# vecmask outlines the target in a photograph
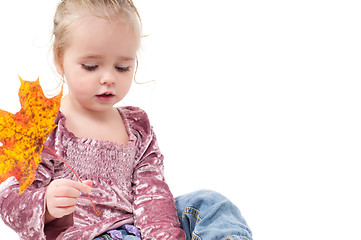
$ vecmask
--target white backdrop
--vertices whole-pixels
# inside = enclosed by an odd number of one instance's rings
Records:
[[[143,18],[144,33],[150,35],[144,39],[137,78],[141,82],[156,80],[156,84],[134,85],[129,95],[123,104],[140,106],[147,111],[157,134],[161,150],[165,156],[166,178],[175,196],[203,188],[211,189],[221,192],[238,205],[253,231],[255,239],[296,240],[300,239],[361,240],[360,224],[361,206],[359,165],[361,140],[360,90],[361,38],[361,6],[358,0],[247,1],[181,0],[134,0]],[[41,83],[47,91],[57,86],[49,54],[51,22],[57,0],[17,0],[8,2],[0,7],[0,69],[0,108],[14,113],[19,110],[17,92],[19,85],[18,74],[27,80],[35,80],[39,75]],[[16,235],[1,222],[0,232],[10,239],[17,239]]]

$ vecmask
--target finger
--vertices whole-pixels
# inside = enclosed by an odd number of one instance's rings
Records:
[[[91,187],[86,184],[76,181],[75,181],[68,179],[62,179],[55,184],[58,186],[66,186],[74,188],[78,190],[83,193],[90,193],[91,191]]]
[[[70,206],[72,207],[59,207],[54,209],[54,213],[53,214],[55,215],[52,215],[57,217],[55,218],[60,218],[64,216],[68,215],[74,212],[75,210],[75,206]]]
[[[78,189],[80,192],[85,193],[90,193],[91,191],[91,186],[87,185],[89,184],[89,182],[87,181],[88,184],[86,184],[83,182],[84,183],[78,182],[76,182],[75,186],[74,184],[74,188]],[[90,182],[91,185],[91,180]]]
[[[53,190],[54,192],[54,197],[58,197],[59,198],[63,197],[74,198],[78,198],[81,194],[81,192],[77,189],[73,187],[69,186],[60,186]]]
[[[77,203],[77,198],[69,198],[65,197],[61,197],[59,198],[55,198],[53,201],[53,205],[57,208],[71,207],[76,205]]]
[[[90,180],[87,180],[83,181],[83,184],[85,184],[90,187],[92,187],[92,181]]]

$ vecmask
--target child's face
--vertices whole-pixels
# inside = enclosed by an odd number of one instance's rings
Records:
[[[77,107],[81,107],[94,111],[105,111],[111,109],[113,105],[123,99],[129,90],[133,79],[136,55],[138,48],[138,40],[134,32],[123,23],[103,19],[95,17],[87,17],[77,26],[72,29],[67,40],[62,60],[62,68],[58,67],[58,71],[65,76],[69,89],[69,96],[70,103]]]

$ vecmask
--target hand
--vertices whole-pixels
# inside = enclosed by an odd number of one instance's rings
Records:
[[[67,179],[59,179],[51,182],[48,186],[46,192],[46,205],[45,224],[57,218],[60,218],[66,215],[68,215],[74,212],[78,197],[83,193],[90,193],[91,191],[92,182],[89,180],[83,181],[83,183]]]

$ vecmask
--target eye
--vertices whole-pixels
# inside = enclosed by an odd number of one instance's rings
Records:
[[[82,66],[81,64],[82,68],[88,71],[93,71],[97,69],[99,67],[96,65],[92,65],[82,64]]]
[[[130,67],[128,66],[124,67],[116,66],[115,69],[120,72],[125,72],[129,71]]]

